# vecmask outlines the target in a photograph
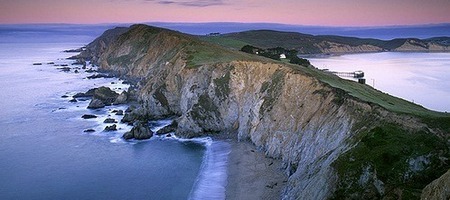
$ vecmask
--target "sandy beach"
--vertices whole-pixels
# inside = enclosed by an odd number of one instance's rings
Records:
[[[231,147],[231,151],[229,155],[228,166],[228,183],[226,187],[226,199],[233,200],[248,200],[259,199],[257,200],[265,199],[267,200],[280,199],[281,193],[286,183],[287,177],[283,172],[281,168],[281,162],[282,161],[266,157],[263,152],[258,151],[254,145],[249,142],[238,142],[234,140],[230,141]]]

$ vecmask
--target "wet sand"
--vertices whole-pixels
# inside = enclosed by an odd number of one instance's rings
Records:
[[[281,199],[281,193],[286,183],[287,178],[281,168],[281,161],[270,158],[266,158],[263,152],[258,151],[254,145],[249,142],[242,142],[230,141],[231,147],[231,151],[229,155],[228,166],[228,183],[226,187],[226,199],[233,200],[266,200]]]

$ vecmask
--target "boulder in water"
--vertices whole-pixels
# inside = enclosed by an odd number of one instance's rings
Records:
[[[131,131],[125,133],[122,137],[126,140],[133,139],[142,140],[151,138],[153,135],[153,133],[149,128],[146,122],[138,122],[131,130]]]
[[[116,120],[111,118],[108,118],[104,120],[104,123],[117,123],[117,121]]]
[[[107,132],[112,131],[116,131],[117,129],[117,128],[116,124],[114,124],[110,126],[106,126],[104,130],[105,131]]]
[[[123,115],[124,114],[123,110],[118,110],[116,113],[116,115]]]
[[[91,129],[87,129],[82,132],[84,132],[88,133],[95,132],[95,130]]]
[[[174,132],[175,132],[178,126],[178,123],[175,121],[174,120],[171,124],[162,128],[156,132],[156,135],[160,135],[169,133]]]
[[[105,105],[101,100],[97,99],[93,98],[95,99],[92,99],[87,108],[92,109],[102,108],[106,106]]]
[[[116,100],[119,95],[119,94],[111,90],[110,88],[106,87],[100,87],[94,90],[93,98],[101,100],[105,105],[110,105]]]
[[[97,118],[97,116],[95,115],[89,114],[85,114],[81,117],[84,119],[88,119]]]
[[[123,104],[127,103],[128,97],[128,95],[126,91],[123,91],[116,99],[113,103],[114,105]]]

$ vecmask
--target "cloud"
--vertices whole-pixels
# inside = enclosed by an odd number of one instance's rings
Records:
[[[154,2],[159,4],[170,5],[178,5],[192,7],[204,7],[221,5],[225,5],[225,2],[222,0],[144,0],[147,2]]]

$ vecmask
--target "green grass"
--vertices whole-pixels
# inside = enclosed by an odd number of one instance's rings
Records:
[[[198,37],[201,39],[201,40],[216,44],[224,47],[228,47],[236,50],[240,50],[243,46],[248,45],[248,43],[238,40],[230,38],[228,38],[220,36],[213,36],[215,37],[207,36]]]
[[[217,45],[202,41],[193,41],[186,47],[186,51],[188,55],[187,59],[187,63],[190,68],[193,68],[209,64],[230,62],[238,60],[256,60],[252,56],[245,53],[227,49]]]

